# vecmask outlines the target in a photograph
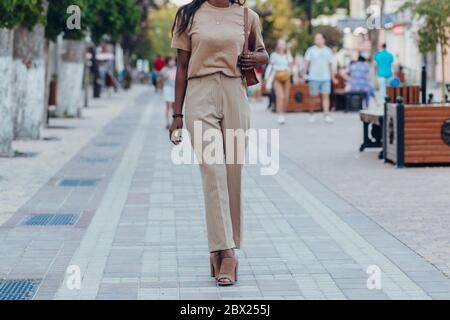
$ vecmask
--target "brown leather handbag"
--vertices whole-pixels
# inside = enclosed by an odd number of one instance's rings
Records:
[[[243,54],[248,54],[249,52],[249,42],[251,41],[254,47],[254,45],[255,39],[251,39],[251,34],[249,31],[249,17],[248,8],[244,6],[244,34],[245,38],[244,43]],[[255,69],[250,69],[252,70],[243,70],[242,73],[244,83],[247,87],[252,86],[253,86],[259,83],[259,81],[257,77]]]

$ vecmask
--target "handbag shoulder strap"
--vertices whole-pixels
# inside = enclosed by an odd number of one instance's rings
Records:
[[[247,54],[249,50],[249,19],[248,8],[246,7],[244,7],[244,47],[244,54]]]

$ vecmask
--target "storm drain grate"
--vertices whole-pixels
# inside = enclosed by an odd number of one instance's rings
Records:
[[[89,187],[96,186],[98,181],[95,179],[63,179],[59,181],[58,185],[64,187]]]
[[[61,138],[54,136],[47,136],[49,137],[44,137],[43,140],[46,141],[61,141]]]
[[[51,226],[74,225],[77,220],[79,215],[73,214],[33,214],[35,215],[30,215],[25,218],[21,224],[28,226]]]
[[[37,290],[41,280],[33,279],[7,280],[0,279],[0,300],[31,300],[34,296]]]
[[[14,157],[19,158],[33,158],[39,155],[39,153],[35,152],[25,152],[15,151]]]

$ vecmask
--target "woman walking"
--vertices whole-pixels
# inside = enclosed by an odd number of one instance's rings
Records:
[[[250,111],[242,72],[267,64],[268,56],[262,39],[260,22],[257,14],[249,9],[244,9],[242,0],[194,0],[178,10],[173,28],[172,47],[178,49],[177,70],[173,121],[170,131],[171,141],[176,144],[181,141],[173,136],[183,127],[183,118],[182,109],[185,101],[186,126],[199,161],[203,184],[211,268],[211,275],[215,277],[219,286],[233,285],[237,279],[238,262],[233,250],[241,248],[241,220],[242,216],[241,185],[242,162],[237,159],[245,150],[245,145],[239,142],[235,135],[225,134],[231,130],[248,130]],[[224,155],[222,161],[211,163],[205,157],[203,150],[207,145],[203,139],[203,133],[207,130],[217,131],[222,142],[214,143],[224,150],[215,150],[215,155]],[[242,54],[244,46],[244,27],[247,15],[250,53]],[[230,142],[234,146],[233,150],[226,149]],[[197,126],[201,128],[202,133],[198,134]]]
[[[348,68],[348,74],[343,73],[343,77],[348,80],[349,86],[347,87],[347,91],[360,91],[365,93],[364,100],[365,104],[365,108],[369,108],[370,98],[375,98],[375,91],[373,87],[370,82],[370,76],[371,66],[361,54],[358,58],[357,62],[352,63]]]
[[[165,65],[160,72],[160,75],[163,79],[164,84],[163,87],[163,92],[164,98],[166,105],[166,129],[169,129],[170,125],[170,112],[173,112],[173,106],[175,99],[175,91],[176,69],[176,61],[172,56],[168,56],[165,60]]]
[[[285,123],[284,113],[286,112],[288,104],[291,85],[291,69],[293,61],[292,56],[288,52],[288,47],[285,39],[279,39],[277,44],[276,51],[271,54],[270,59],[270,64],[272,65],[272,69],[274,73],[274,81],[273,86],[275,91],[276,105],[276,111],[279,115],[278,121],[280,125]]]

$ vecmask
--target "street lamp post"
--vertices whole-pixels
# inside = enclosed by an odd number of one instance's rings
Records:
[[[307,0],[307,8],[308,26],[308,34],[311,35],[312,35],[313,31],[312,25],[313,13],[313,9],[312,0]]]
[[[308,23],[308,33],[310,36],[313,32],[312,22],[313,16],[313,7],[312,0],[296,0],[297,4],[300,5],[305,5],[305,9]]]

